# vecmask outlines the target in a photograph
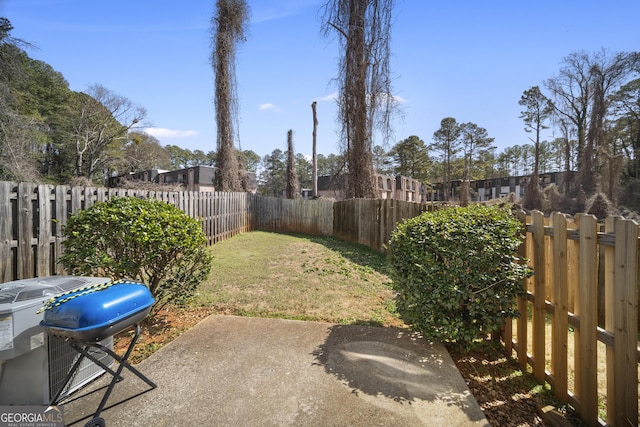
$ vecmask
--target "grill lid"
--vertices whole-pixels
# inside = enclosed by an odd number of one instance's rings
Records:
[[[108,336],[113,335],[139,322],[147,316],[154,302],[154,298],[148,288],[143,284],[134,282],[118,281],[103,289],[89,293],[80,291],[58,296],[59,304],[55,302],[44,311],[44,317],[40,324],[50,334],[85,342],[101,340]]]

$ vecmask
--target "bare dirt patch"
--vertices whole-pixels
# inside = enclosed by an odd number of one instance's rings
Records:
[[[583,425],[575,413],[568,407],[548,409],[558,405],[550,388],[537,382],[531,373],[521,371],[520,367],[514,359],[508,357],[503,347],[498,343],[488,343],[474,350],[464,352],[452,346],[447,346],[449,352],[456,365],[491,425],[496,426],[579,426]]]
[[[193,308],[171,308],[167,307],[162,309],[157,313],[146,318],[141,324],[141,333],[137,343],[133,350],[129,360],[133,363],[138,363],[145,359],[162,347],[175,339],[212,313],[212,309],[207,307]],[[131,338],[134,334],[133,330],[125,330],[114,337],[114,351],[118,354],[123,354],[130,343]]]

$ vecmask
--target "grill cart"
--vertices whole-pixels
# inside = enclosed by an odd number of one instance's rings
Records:
[[[128,359],[135,345],[140,333],[139,323],[148,315],[154,302],[153,298],[148,288],[143,284],[126,281],[116,281],[103,283],[69,291],[49,300],[43,308],[44,316],[41,325],[48,335],[65,339],[70,346],[79,353],[80,357],[67,376],[65,383],[70,381],[83,358],[88,358],[112,375],[111,381],[92,419],[84,426],[105,426],[105,420],[99,417],[115,385],[122,377],[122,372],[125,367],[153,389],[157,386],[144,375],[128,363]],[[120,356],[110,349],[100,344],[101,340],[130,328],[135,328],[135,333],[124,355]],[[115,359],[119,364],[115,371],[105,365],[92,354],[91,348],[105,352]],[[57,404],[61,394],[56,392],[49,405]]]

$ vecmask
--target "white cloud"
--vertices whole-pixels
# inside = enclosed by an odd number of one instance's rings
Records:
[[[338,92],[334,92],[326,96],[318,98],[317,101],[321,102],[332,101],[336,100],[338,96]]]
[[[274,111],[278,112],[281,111],[280,108],[275,105],[271,103],[264,103],[259,105],[259,110],[262,111]]]
[[[394,101],[398,104],[404,104],[408,102],[409,100],[399,95],[394,95],[393,97]]]
[[[191,137],[197,135],[197,131],[191,130],[185,130],[187,131],[179,130],[175,130],[163,128],[150,127],[143,129],[146,133],[157,138],[186,138]]]

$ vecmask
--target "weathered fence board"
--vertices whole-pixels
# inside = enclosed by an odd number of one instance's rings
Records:
[[[302,233],[327,236],[332,235],[334,218],[333,209],[333,202],[321,199],[315,200],[296,200],[257,196],[253,198],[256,213],[252,217],[255,222],[255,228],[260,230],[281,232]]]
[[[13,215],[15,211],[13,208],[14,202],[12,188],[12,183],[6,182],[0,182],[0,261],[2,268],[0,271],[0,281],[5,282],[13,280],[15,267],[13,260],[17,258],[13,256],[14,245],[15,239],[13,231],[13,223],[14,225]]]
[[[405,219],[414,217],[425,211],[432,209],[430,205],[391,199],[380,199],[376,200],[366,199],[353,199],[333,203],[333,236],[349,242],[361,244],[385,252],[385,246],[398,223]]]

